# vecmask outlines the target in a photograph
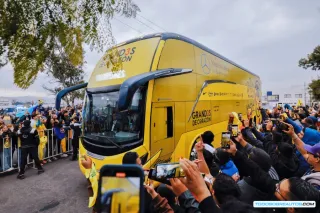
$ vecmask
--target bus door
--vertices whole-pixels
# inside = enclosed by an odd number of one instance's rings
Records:
[[[174,103],[153,103],[152,107],[151,124],[151,157],[155,154],[161,149],[161,153],[160,160],[168,160],[174,150],[174,119],[173,121],[174,115]]]

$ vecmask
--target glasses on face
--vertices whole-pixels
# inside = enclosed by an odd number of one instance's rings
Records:
[[[280,186],[283,181],[287,179],[284,179],[282,180],[278,183],[276,185],[276,192],[282,197],[284,201],[288,201],[287,200],[281,193],[280,190]]]

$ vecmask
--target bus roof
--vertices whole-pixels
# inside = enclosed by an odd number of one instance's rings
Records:
[[[232,61],[216,52],[205,46],[194,40],[184,36],[174,33],[154,33],[156,34],[151,34],[143,36],[126,41],[119,44],[116,46],[121,46],[130,43],[146,39],[149,39],[155,37],[160,37],[161,40],[166,40],[171,39],[180,40],[191,44],[205,51],[210,53],[223,60],[247,72],[257,77],[260,77],[241,66]]]

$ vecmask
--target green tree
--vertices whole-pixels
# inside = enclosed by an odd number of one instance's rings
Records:
[[[128,18],[135,17],[140,10],[138,6],[131,0],[0,0],[0,67],[5,65],[10,61],[14,69],[14,83],[21,88],[27,88],[33,83],[36,78],[38,73],[44,71],[54,64],[55,55],[57,51],[56,46],[60,47],[65,56],[72,65],[76,67],[83,65],[83,44],[85,43],[101,51],[114,45],[115,41],[112,35],[112,31],[110,21],[115,14],[123,15]]]
[[[50,85],[43,85],[43,88],[48,91],[52,94],[55,95],[64,88],[73,86],[79,84],[84,83],[84,79],[85,73],[83,70],[83,64],[77,65],[79,66],[74,66],[69,59],[67,55],[62,52],[58,52],[55,54],[51,55],[46,65],[47,67],[46,74],[53,79],[49,83]],[[66,95],[63,99],[69,105],[73,105],[76,98],[77,99],[83,99],[84,95],[84,90],[77,90],[79,91],[74,91]],[[51,83],[55,87],[50,87]]]
[[[320,70],[320,46],[317,46],[312,53],[307,55],[307,58],[303,58],[299,60],[299,66],[305,69],[309,69],[310,68],[315,71]],[[317,101],[320,101],[320,81],[319,79],[317,80],[312,80],[312,81],[309,85],[309,91],[312,95],[313,99]]]
[[[311,54],[308,54],[307,58],[303,58],[299,60],[299,66],[305,69],[307,69],[311,68],[313,70],[320,70],[320,46],[317,46]]]
[[[312,81],[309,85],[309,91],[311,94],[314,100],[319,101],[320,101],[320,81],[319,79],[317,80],[312,80]]]

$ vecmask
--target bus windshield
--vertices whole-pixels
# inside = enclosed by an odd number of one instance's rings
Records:
[[[84,129],[84,137],[88,139],[92,143],[99,145],[112,145],[112,144],[120,146],[127,143],[138,141],[142,136],[144,104],[145,89],[141,86],[135,93],[132,100],[131,105],[127,111],[119,112],[117,105],[119,95],[119,91],[117,91],[106,93],[87,94],[85,104],[83,115]]]

